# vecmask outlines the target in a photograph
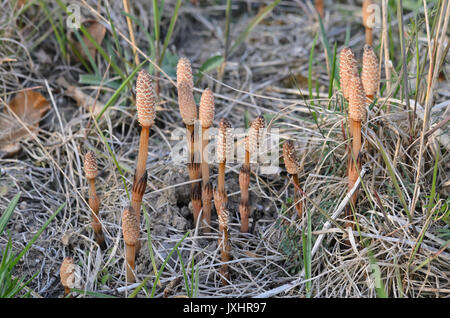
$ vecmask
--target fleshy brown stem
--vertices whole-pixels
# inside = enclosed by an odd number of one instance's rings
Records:
[[[202,157],[201,170],[202,180],[203,182],[202,184],[204,187],[209,180],[209,173],[208,154],[207,149],[209,136],[208,134],[209,132],[209,128],[203,128],[202,126],[202,147],[201,151]]]
[[[224,162],[220,162],[219,165],[218,183],[218,190],[223,193],[225,193],[225,167],[226,163]]]
[[[352,138],[352,142],[351,153],[349,153],[348,164],[348,189],[351,190],[355,183],[358,178],[358,173],[361,168],[361,163],[359,155],[361,148],[361,121],[351,120],[353,119],[349,118],[350,131]],[[350,201],[350,203],[356,211],[356,203],[358,194],[356,190]],[[346,219],[351,220],[353,215],[352,210],[350,205],[346,210],[345,217]],[[353,223],[349,222],[346,225],[346,227],[353,227]],[[356,161],[356,165],[354,164],[354,160]]]
[[[96,242],[98,243],[101,249],[106,249],[106,244],[105,242],[101,224],[99,220],[99,211],[100,201],[96,193],[95,180],[94,178],[89,180],[89,205],[92,210],[91,215],[92,213],[92,219],[91,224],[93,229]]]
[[[297,189],[297,186],[300,190],[301,188],[299,182],[298,175],[296,174],[292,174],[293,182],[296,186],[295,188],[294,186],[294,201],[296,202],[295,206],[297,211],[298,216],[300,219],[302,218],[303,210],[302,202],[300,201],[301,197],[301,195]]]
[[[143,196],[145,192],[147,184],[147,179],[148,177],[146,169],[144,172],[139,178],[137,171],[135,172],[132,191],[132,195],[131,206],[133,207],[134,211],[140,211],[141,206],[142,202]],[[140,213],[136,213],[136,217],[139,224],[140,217]]]
[[[140,136],[138,157],[137,162],[134,180],[132,198],[132,205],[135,211],[137,217],[138,223],[140,220],[140,212],[143,194],[144,194],[147,180],[146,164],[148,155],[149,127],[142,126]],[[140,183],[143,177],[145,173],[145,185],[142,193],[138,192],[135,192],[135,188],[136,180]],[[142,187],[142,185],[139,186]]]
[[[371,28],[367,28],[366,26],[365,30],[365,34],[366,44],[371,45],[372,47],[373,39],[373,29]]]
[[[70,288],[65,286],[64,287],[64,297],[68,297],[67,296],[70,292]]]
[[[204,226],[203,229],[204,232],[208,233],[210,232],[211,218],[211,212],[212,204],[213,192],[212,185],[209,181],[203,186],[202,191],[202,198],[203,212],[203,216],[202,218],[204,221],[208,226]]]
[[[247,233],[249,225],[248,226],[250,212],[249,205],[249,193],[248,188],[249,190],[250,176],[250,163],[245,162],[241,168],[239,177],[239,181],[241,193],[241,199],[239,208],[241,219],[241,233]],[[247,160],[247,154],[246,157]]]
[[[136,278],[134,274],[135,264],[136,247],[135,245],[131,245],[125,244],[126,262],[126,277],[128,282],[133,284],[136,280]]]
[[[229,244],[228,235],[228,228],[224,228],[222,234],[222,242],[219,242],[219,245],[221,245],[221,260],[222,264],[220,272],[223,277],[221,279],[222,285],[228,285],[227,279],[228,281],[229,279],[229,268],[228,264],[226,264],[230,259],[230,255],[231,245]]]

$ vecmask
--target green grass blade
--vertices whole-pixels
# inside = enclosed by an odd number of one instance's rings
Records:
[[[156,291],[156,287],[160,277],[168,261],[172,255],[175,251],[181,244],[184,240],[190,233],[190,231],[188,231],[175,246],[174,246],[165,259],[158,272],[156,276],[155,281],[153,285],[150,297],[153,298]],[[139,292],[148,281],[151,277],[152,276],[147,276],[135,290],[130,294],[129,298],[133,298],[136,297]]]
[[[156,263],[153,251],[152,244],[151,234],[150,227],[150,221],[149,216],[144,204],[142,204],[143,212],[144,210],[144,215],[146,223],[147,234],[148,244],[148,248],[151,261],[155,276],[157,275],[157,270]]]
[[[186,269],[183,262],[181,254],[177,248],[176,250],[177,254],[180,260],[180,264],[182,271],[182,272],[184,279],[185,289],[189,298],[192,298],[191,290],[190,289],[188,277],[186,271]]]
[[[5,228],[7,223],[11,217],[14,210],[18,203],[19,199],[21,195],[21,192],[20,192],[14,196],[14,197],[10,202],[8,206],[1,216],[0,219],[0,235],[2,234]]]
[[[25,247],[12,262],[9,266],[14,267],[17,263],[23,256],[31,247],[38,238],[40,235],[46,228],[50,223],[59,213],[64,207],[66,203],[63,203],[49,218],[38,231],[28,243]]]
[[[308,83],[309,97],[311,101],[311,105],[314,105],[313,101],[313,96],[312,77],[312,69],[314,57],[314,53],[317,39],[318,38],[318,34],[316,34],[316,35],[314,38],[310,53],[309,57],[308,76]]]
[[[336,64],[337,46],[337,42],[334,43],[333,57],[332,64],[331,75],[330,79],[329,84],[328,98],[330,99],[332,95],[333,91],[333,87],[336,71]]]
[[[199,70],[196,75],[197,81],[196,79],[196,83],[197,85],[203,76],[203,74],[208,72],[214,69],[217,69],[224,61],[224,57],[221,55],[216,55],[214,56],[209,58],[203,63],[199,69]]]
[[[106,102],[104,107],[97,116],[96,119],[98,122],[102,116],[107,109],[115,102],[120,94],[123,90],[134,77],[138,71],[142,68],[146,61],[141,62],[137,67],[136,65],[136,67],[130,75],[124,80],[120,86],[114,93],[108,101]]]
[[[170,41],[178,16],[178,12],[183,1],[179,0],[177,2],[174,10],[172,16],[167,33],[164,41],[163,48],[160,55],[158,62],[158,65],[162,65],[162,63],[164,59],[165,53]]]
[[[374,134],[372,134],[372,137],[375,138],[379,152],[380,152],[385,163],[396,191],[399,199],[403,207],[407,214],[409,221],[412,221],[412,216],[410,212],[407,204],[405,200],[402,192],[398,183],[396,175],[393,168],[391,164],[391,161],[384,148],[377,136]]]

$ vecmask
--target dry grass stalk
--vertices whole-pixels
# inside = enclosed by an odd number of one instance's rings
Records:
[[[352,146],[348,158],[348,190],[352,189],[355,183],[358,178],[359,172],[361,169],[361,163],[360,152],[362,143],[361,128],[361,124],[366,116],[366,96],[360,76],[354,76],[350,82],[349,111],[348,111],[350,131],[352,139]],[[350,202],[356,211],[357,192],[355,191]],[[352,210],[350,205],[346,211],[346,219],[352,219]],[[347,227],[351,226],[353,229],[353,223],[348,222],[346,226]]]
[[[380,82],[380,72],[379,68],[378,59],[372,47],[366,44],[364,47],[362,62],[362,67],[361,78],[365,93],[370,102],[373,101],[374,97],[378,91],[379,86]]]
[[[64,289],[64,297],[66,297],[70,292],[70,288],[74,288],[75,280],[75,266],[73,258],[69,257],[65,257],[61,265],[60,270],[60,276],[61,284],[63,285]]]
[[[221,280],[223,285],[228,285],[229,277],[229,273],[228,264],[224,264],[230,260],[230,254],[231,246],[229,242],[228,224],[229,222],[229,211],[226,207],[226,204],[222,203],[218,211],[219,233],[220,237],[219,241],[219,245],[221,248],[221,260],[222,264],[220,272],[222,276]]]
[[[126,278],[128,282],[133,283],[137,280],[134,273],[135,265],[136,246],[137,246],[139,235],[139,223],[136,217],[136,214],[132,206],[128,206],[130,207],[125,208],[122,215],[122,232],[125,244],[126,264]]]
[[[357,75],[357,66],[358,64],[354,54],[350,48],[346,47],[341,50],[340,55],[340,66],[339,71],[341,87],[344,97],[347,101],[349,98],[349,82],[353,76]]]
[[[213,92],[208,88],[204,90],[204,91],[201,97],[199,109],[199,118],[202,129],[201,165],[202,187],[203,213],[202,220],[210,227],[211,208],[212,192],[212,187],[209,183],[209,177],[208,150],[207,148],[209,139],[208,132],[213,123],[215,109]],[[208,232],[208,226],[204,229]]]
[[[101,249],[105,249],[106,245],[103,232],[102,230],[102,226],[99,220],[99,212],[100,200],[96,192],[95,179],[98,173],[97,168],[97,164],[95,155],[91,150],[85,154],[84,161],[84,169],[86,177],[89,183],[89,205],[91,209],[92,219],[91,223],[94,233],[95,239]]]
[[[145,70],[139,72],[136,87],[136,104],[138,115],[138,120],[142,128],[140,134],[139,149],[135,174],[134,179],[131,204],[136,215],[139,224],[140,221],[140,211],[142,202],[142,198],[145,191],[147,180],[146,164],[148,156],[148,151],[149,129],[153,126],[155,119],[155,108],[156,102],[150,76]]]
[[[369,10],[371,5],[373,5],[373,1],[371,0],[363,0],[362,8],[363,24],[365,28],[365,32],[366,44],[370,45],[371,46],[373,42],[373,12]]]
[[[293,182],[295,184],[294,193],[294,200],[296,203],[295,208],[296,206],[297,213],[300,219],[301,219],[303,212],[303,206],[301,200],[301,196],[297,188],[301,189],[299,182],[298,175],[300,168],[300,164],[298,161],[297,156],[293,142],[290,140],[286,140],[283,144],[283,157],[286,169],[288,173],[292,176]]]
[[[265,126],[265,121],[263,116],[258,116],[253,122],[249,130],[248,135],[245,140],[245,161],[240,171],[239,177],[239,181],[241,193],[240,211],[241,219],[241,232],[245,233],[248,232],[248,224],[251,208],[249,205],[249,188],[251,172],[250,159],[253,155],[254,158],[258,153],[259,148],[260,144],[261,134]]]

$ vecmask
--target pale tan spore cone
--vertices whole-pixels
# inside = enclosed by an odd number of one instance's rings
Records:
[[[64,288],[64,297],[68,295],[70,293],[70,289],[74,288],[75,282],[75,266],[73,258],[69,257],[65,257],[61,265],[60,270],[60,281]]]
[[[292,175],[293,183],[298,186],[294,188],[294,201],[297,202],[295,206],[298,214],[299,218],[301,218],[303,214],[303,206],[301,200],[300,202],[301,195],[297,189],[297,187],[301,189],[299,183],[298,174],[300,171],[300,162],[299,164],[297,154],[293,142],[290,140],[286,140],[283,144],[283,157],[286,169],[288,174]]]
[[[156,108],[156,100],[151,78],[149,74],[144,70],[139,72],[136,85],[136,104],[138,115],[138,121],[142,127],[147,127],[151,128],[154,124],[156,115],[155,106]]]
[[[252,123],[249,129],[248,133],[248,137],[246,140],[246,151],[250,153],[250,154],[254,154],[256,155],[259,149],[260,143],[261,143],[262,131],[265,127],[265,121],[263,116],[259,116],[255,118],[255,119]]]
[[[357,76],[358,72],[358,63],[356,59],[354,54],[350,48],[346,47],[341,50],[340,55],[339,73],[340,79],[341,88],[345,99],[348,100],[349,98],[349,91],[350,81],[353,76]]]
[[[348,184],[348,189],[351,190],[359,176],[359,172],[361,169],[361,163],[360,152],[362,143],[361,126],[366,117],[367,112],[366,107],[366,96],[361,79],[357,76],[352,78],[350,85],[349,108],[348,114],[349,118],[350,133],[352,138],[352,146],[348,158],[348,175],[349,179]],[[348,206],[345,213],[346,219],[351,220],[353,214],[350,206]],[[355,192],[350,201],[356,210],[357,192]],[[353,228],[353,223],[348,222],[346,226]]]
[[[122,232],[125,244],[126,264],[126,275],[128,283],[133,283],[137,280],[134,274],[135,264],[135,248],[138,242],[139,236],[139,224],[135,212],[131,206],[125,208],[122,215]]]
[[[182,83],[187,84],[188,87],[192,90],[194,86],[193,78],[192,69],[190,61],[187,58],[183,57],[178,60],[176,74],[177,72],[177,86],[178,86]]]
[[[106,248],[106,244],[103,233],[102,226],[99,219],[99,214],[100,200],[96,192],[95,179],[98,174],[97,163],[96,158],[94,152],[90,151],[85,154],[84,161],[84,169],[86,177],[89,183],[89,205],[91,209],[91,225],[93,229],[96,242],[100,246],[101,250]]]
[[[374,97],[378,91],[380,82],[380,70],[379,66],[378,59],[372,47],[366,44],[364,47],[362,62],[362,66],[361,79],[366,96],[371,102],[374,98]]]
[[[222,118],[219,124],[216,152],[219,165],[218,186],[218,191],[225,193],[225,167],[228,154],[232,151],[233,143],[231,131],[232,126],[228,120],[224,118]]]
[[[362,9],[363,24],[365,28],[366,44],[371,45],[372,45],[373,41],[373,27],[375,11],[371,9],[373,4],[373,0],[363,0]]]

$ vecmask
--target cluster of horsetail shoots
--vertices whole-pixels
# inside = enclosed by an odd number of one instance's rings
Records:
[[[241,199],[239,208],[240,212],[241,220],[241,232],[246,233],[248,232],[249,217],[251,212],[249,202],[249,188],[251,172],[250,160],[251,156],[257,155],[260,145],[261,133],[265,126],[265,122],[263,116],[258,116],[253,122],[249,130],[248,135],[245,140],[245,160],[240,170],[239,178],[239,182],[241,194]]]
[[[303,212],[303,207],[301,199],[301,195],[297,189],[301,189],[299,182],[298,175],[300,169],[300,165],[298,161],[297,156],[293,142],[290,140],[286,140],[283,144],[283,157],[285,165],[287,171],[292,177],[292,181],[295,185],[294,192],[294,202],[296,202],[295,206],[299,219],[301,219]]]
[[[96,192],[95,180],[98,174],[96,158],[94,152],[90,151],[85,154],[84,161],[84,169],[86,177],[89,183],[89,205],[91,209],[92,218],[91,223],[94,233],[95,239],[97,243],[101,249],[105,249],[106,245],[103,232],[102,230],[102,226],[99,220],[99,214],[100,200]]]

